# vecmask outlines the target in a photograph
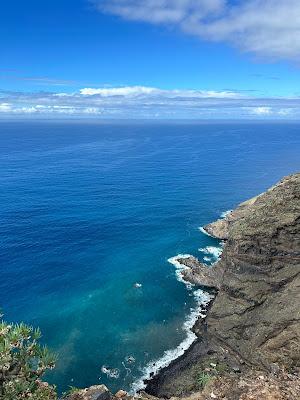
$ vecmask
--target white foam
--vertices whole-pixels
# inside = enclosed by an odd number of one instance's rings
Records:
[[[115,368],[110,368],[103,365],[101,368],[101,371],[102,373],[107,375],[107,377],[115,379],[118,379],[120,374],[120,373],[119,369]]]
[[[198,228],[202,233],[210,237],[214,237],[211,235],[210,235],[202,226]]]
[[[216,260],[219,260],[221,256],[223,249],[222,247],[211,246],[207,246],[204,248],[199,248],[199,251]]]
[[[225,218],[233,212],[233,210],[228,210],[221,213],[221,218],[225,219]]]
[[[188,282],[183,279],[183,271],[188,270],[189,268],[178,261],[180,259],[188,258],[193,257],[189,254],[178,254],[177,256],[169,258],[168,261],[170,263],[175,266],[176,270],[175,272],[178,281],[185,284],[188,289],[191,290],[193,286],[192,284]]]
[[[196,334],[191,330],[199,318],[206,318],[206,312],[203,312],[203,307],[207,306],[213,298],[214,296],[200,289],[196,290],[193,290],[192,293],[196,300],[197,306],[189,311],[191,311],[184,323],[182,328],[186,333],[186,337],[176,348],[165,351],[162,357],[156,361],[150,362],[142,371],[142,377],[135,381],[131,386],[133,394],[140,390],[142,390],[146,388],[145,380],[149,380],[154,376],[158,374],[160,370],[170,365],[172,361],[183,355],[185,352],[197,338]],[[178,254],[177,256],[169,258],[168,262],[175,266],[177,280],[185,284],[189,290],[192,290],[194,285],[187,282],[183,279],[183,271],[184,271],[190,268],[180,263],[179,260],[185,258],[190,258],[191,254]],[[198,250],[202,252],[207,256],[203,258],[207,261],[214,261],[219,260],[223,250],[223,242],[220,247],[212,246],[208,246]],[[222,213],[220,218],[225,218],[233,211],[229,210]],[[203,227],[199,227],[199,230],[206,235],[212,237]]]
[[[183,271],[184,271],[190,268],[178,262],[180,259],[193,257],[189,254],[178,254],[177,256],[169,258],[168,262],[175,266],[176,270],[176,276],[178,281],[184,283],[189,290],[190,290],[196,301],[196,307],[190,309],[190,313],[187,317],[182,328],[186,333],[186,337],[176,348],[165,351],[162,357],[156,361],[149,362],[147,366],[142,369],[142,376],[131,385],[131,390],[133,394],[146,388],[145,380],[149,380],[154,376],[158,374],[160,370],[170,365],[172,361],[183,355],[197,338],[196,334],[192,330],[199,317],[204,318],[206,317],[206,313],[202,308],[208,305],[214,296],[200,289],[192,290],[194,286],[183,279]]]
[[[183,325],[183,329],[186,333],[186,338],[174,349],[169,350],[165,351],[163,356],[159,360],[150,362],[142,371],[143,373],[142,377],[136,381],[131,385],[133,393],[135,393],[140,390],[145,389],[146,385],[144,381],[149,379],[154,376],[163,368],[169,366],[171,362],[184,354],[187,349],[188,349],[197,338],[196,334],[192,330],[192,329],[199,317],[205,318],[206,314],[203,313],[202,306],[208,305],[211,300],[212,300],[213,296],[207,293],[200,289],[193,291],[197,304],[196,307],[191,309],[191,312],[187,318]]]
[[[134,286],[136,288],[142,288],[142,284],[140,283],[135,283]]]

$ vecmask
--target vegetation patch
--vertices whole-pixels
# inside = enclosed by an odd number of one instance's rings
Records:
[[[50,353],[46,347],[40,345],[38,342],[41,336],[40,330],[24,324],[9,324],[2,320],[0,323],[0,398],[4,400],[16,400],[21,399],[42,400],[56,400],[57,398],[55,387],[41,380],[45,372],[54,368],[56,359],[54,355]]]

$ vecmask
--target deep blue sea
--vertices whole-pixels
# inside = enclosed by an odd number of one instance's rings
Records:
[[[199,227],[219,217],[222,212],[233,208],[240,202],[263,191],[285,175],[300,170],[300,125],[289,123],[167,123],[131,122],[108,123],[86,122],[27,122],[0,122],[0,263],[1,267],[0,304],[8,321],[25,321],[41,328],[44,342],[60,357],[55,372],[49,374],[48,379],[64,391],[69,385],[81,387],[105,382],[113,390],[122,387],[127,389],[149,369],[152,364],[185,341],[187,336],[187,323],[191,317],[191,309],[197,310],[197,298],[176,277],[176,268],[167,259],[180,253],[196,255],[202,259],[212,255],[198,249],[220,246],[215,240],[201,233]]]

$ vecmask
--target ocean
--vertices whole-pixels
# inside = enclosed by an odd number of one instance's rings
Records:
[[[183,352],[194,339],[190,329],[199,313],[199,305],[209,299],[201,289],[187,287],[181,281],[174,257],[179,254],[191,254],[212,265],[220,254],[220,242],[200,232],[200,227],[220,217],[224,211],[234,208],[238,203],[262,192],[284,176],[300,170],[300,125],[295,123],[171,122],[24,121],[4,122],[0,123],[0,264],[1,268],[0,301],[6,320],[17,322],[22,321],[40,327],[43,333],[42,342],[59,355],[56,370],[47,374],[48,381],[57,385],[61,392],[70,386],[83,387],[104,382],[112,391],[121,388],[132,390],[140,387],[143,378]]]

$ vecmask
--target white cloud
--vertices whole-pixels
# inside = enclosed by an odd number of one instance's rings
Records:
[[[169,90],[157,88],[140,86],[127,86],[123,87],[82,88],[79,92],[71,93],[56,93],[36,92],[32,93],[18,92],[0,92],[0,113],[2,117],[9,115],[56,116],[77,116],[111,118],[230,118],[291,118],[295,119],[300,118],[300,97],[277,97],[261,98],[251,95],[234,91],[197,90],[193,89],[173,89]]]
[[[179,23],[192,14],[197,15],[198,18],[204,18],[208,16],[219,12],[224,9],[225,1],[223,0],[146,0],[142,1],[138,0],[101,0],[99,1],[95,0],[96,3],[100,9],[111,13],[119,15],[128,19],[137,20],[141,20],[153,23]]]
[[[222,0],[101,0],[91,0],[101,12],[109,13],[130,20],[142,21],[157,24],[170,24],[178,27],[183,31],[207,40],[228,42],[240,48],[241,50],[272,59],[293,59],[299,60],[300,56],[300,0],[238,0],[234,1]]]
[[[10,112],[11,110],[11,104],[7,103],[0,103],[0,112]]]
[[[111,88],[85,88],[80,90],[81,95],[100,95],[104,97],[117,96],[136,96],[146,94],[150,94],[157,91],[157,89],[149,87],[135,86],[131,87],[127,87]]]
[[[122,97],[141,97],[146,96],[150,97],[155,97],[159,96],[173,98],[179,97],[194,98],[236,98],[240,96],[240,94],[236,92],[230,91],[212,91],[190,90],[164,90],[156,88],[151,87],[137,86],[128,87],[106,88],[84,88],[80,90],[80,94],[87,96],[111,97],[117,96]],[[60,96],[64,96],[61,92]]]
[[[294,113],[299,115],[299,111],[297,111],[297,108],[293,109],[294,108],[281,108],[273,107],[261,106],[259,107],[248,107],[244,108],[248,111],[248,113],[258,116],[267,117],[265,116],[282,117],[292,117]]]
[[[102,111],[100,108],[94,107],[90,107],[66,105],[59,105],[53,104],[51,105],[33,104],[23,106],[18,104],[0,103],[0,112],[11,115],[16,114],[26,115],[27,114],[37,114],[41,115],[45,114],[64,115],[101,115]],[[27,98],[25,94],[26,102],[32,102],[32,99]]]
[[[262,106],[260,107],[255,107],[249,110],[254,114],[257,115],[268,115],[272,114],[272,109],[270,107],[266,107]]]

